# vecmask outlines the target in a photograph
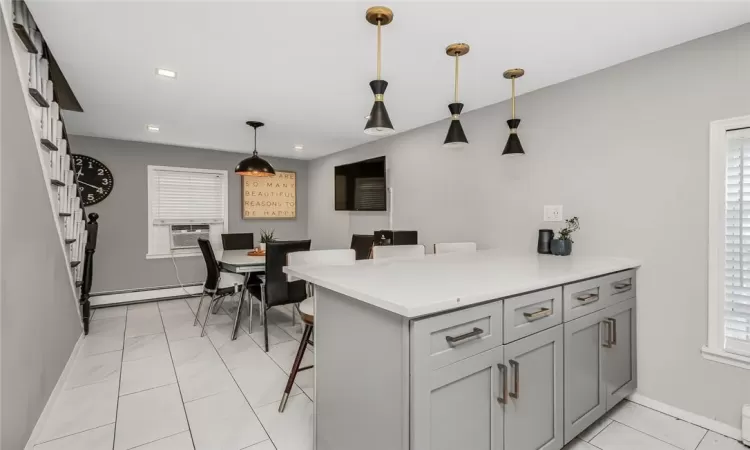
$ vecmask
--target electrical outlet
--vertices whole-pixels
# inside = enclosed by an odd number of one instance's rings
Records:
[[[557,222],[562,221],[563,209],[562,205],[544,205],[544,222]]]

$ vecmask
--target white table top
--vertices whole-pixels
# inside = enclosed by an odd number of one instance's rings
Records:
[[[322,287],[329,289],[408,318],[438,313],[469,305],[519,294],[640,266],[638,261],[622,258],[602,257],[535,255],[511,256],[500,250],[496,249],[467,253],[454,253],[404,259],[366,260],[345,266],[311,266],[285,267],[284,272]]]
[[[217,261],[221,263],[228,264],[235,266],[252,266],[265,265],[265,256],[249,256],[247,253],[252,250],[246,250],[229,250],[217,251],[216,254]]]

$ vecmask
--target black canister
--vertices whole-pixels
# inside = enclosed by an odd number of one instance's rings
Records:
[[[554,231],[549,229],[539,229],[538,244],[537,250],[539,254],[551,254],[550,248],[550,244],[554,236]]]

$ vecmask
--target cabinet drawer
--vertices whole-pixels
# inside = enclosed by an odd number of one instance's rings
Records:
[[[563,286],[563,320],[567,322],[612,305],[620,301],[636,297],[635,270],[629,270]]]
[[[503,325],[504,337],[504,343],[508,343],[538,332],[562,323],[563,318],[562,309],[562,287],[554,288],[510,298],[504,299],[504,321]]]
[[[427,362],[432,370],[442,367],[468,357],[490,349],[503,343],[502,323],[503,301],[495,301],[490,303],[419,320],[412,321],[412,358]]]

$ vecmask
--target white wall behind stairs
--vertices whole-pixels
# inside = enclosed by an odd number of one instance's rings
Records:
[[[11,48],[11,39],[16,39],[15,35],[9,35],[4,16],[0,32],[0,95],[2,102],[0,114],[0,232],[2,282],[0,286],[0,351],[1,365],[0,384],[2,403],[0,414],[0,449],[23,449],[82,331],[66,259],[50,205],[49,194],[29,117],[26,101]]]

